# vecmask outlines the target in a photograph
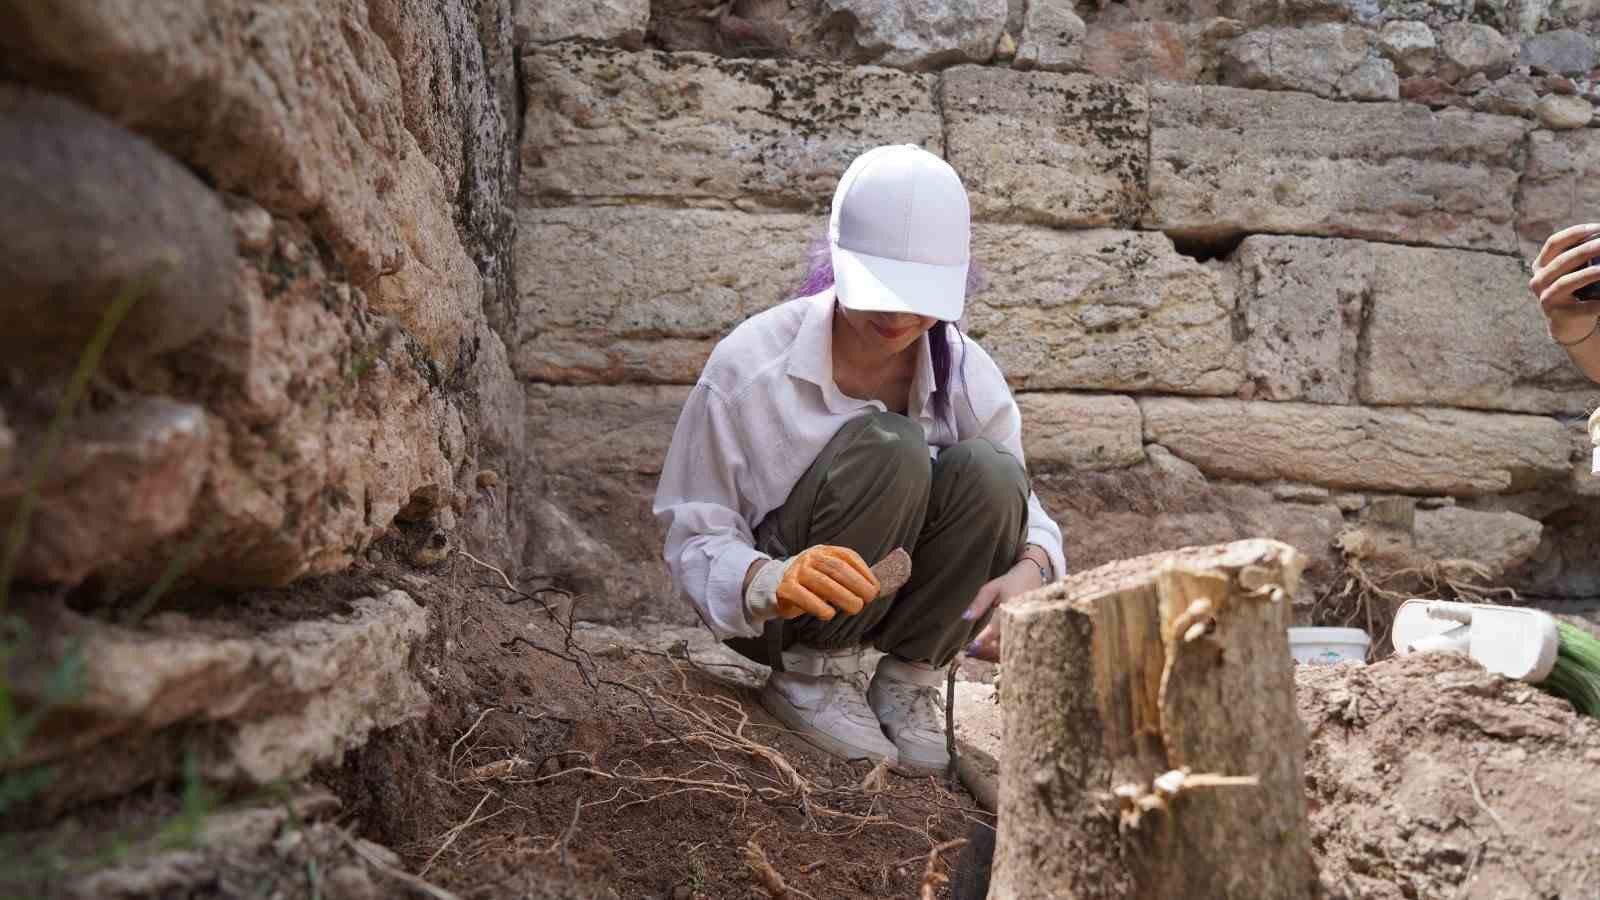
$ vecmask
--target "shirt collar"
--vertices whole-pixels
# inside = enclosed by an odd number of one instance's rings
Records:
[[[792,349],[787,371],[790,376],[816,384],[821,390],[829,410],[835,413],[847,412],[868,405],[877,405],[877,401],[866,401],[845,396],[834,381],[832,370],[832,334],[835,293],[831,287],[801,301],[808,305]],[[918,362],[911,386],[908,411],[913,418],[926,418],[929,414],[929,401],[935,385],[928,334],[918,338]]]

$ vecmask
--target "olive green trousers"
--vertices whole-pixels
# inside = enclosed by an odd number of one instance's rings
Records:
[[[838,431],[791,491],[783,506],[769,514],[756,530],[757,548],[781,560],[817,544],[855,549],[870,566],[899,546],[912,555],[911,579],[894,595],[874,601],[855,616],[836,615],[830,622],[808,615],[791,620],[770,619],[762,636],[727,640],[727,645],[754,661],[781,668],[781,651],[796,644],[826,650],[869,645],[908,661],[944,666],[979,632],[993,611],[973,622],[961,618],[981,586],[1013,566],[1025,538],[1029,483],[1018,459],[986,439],[971,439],[946,448],[931,460],[923,429],[907,417],[880,412],[852,420]]]

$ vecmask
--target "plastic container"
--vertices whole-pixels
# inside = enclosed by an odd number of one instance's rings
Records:
[[[1363,629],[1334,627],[1291,627],[1287,630],[1291,653],[1296,661],[1303,664],[1328,665],[1348,660],[1364,663],[1370,644],[1370,637]]]

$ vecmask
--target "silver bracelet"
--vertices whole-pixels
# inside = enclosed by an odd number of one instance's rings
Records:
[[[1595,326],[1577,340],[1570,342],[1564,342],[1555,337],[1550,323],[1547,319],[1547,333],[1554,342],[1563,347],[1571,347],[1582,343],[1600,331],[1600,317],[1596,317]]]
[[[1031,557],[1024,555],[1022,558],[1034,564],[1039,570],[1042,585],[1047,585],[1051,582],[1048,573],[1044,565],[1039,563],[1038,561]]]

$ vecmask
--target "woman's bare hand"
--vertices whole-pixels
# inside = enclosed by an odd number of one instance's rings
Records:
[[[1600,313],[1600,303],[1581,301],[1573,296],[1576,291],[1588,285],[1600,283],[1600,266],[1590,266],[1591,260],[1600,259],[1600,223],[1585,223],[1562,229],[1549,237],[1532,264],[1533,274],[1528,286],[1549,321],[1551,336],[1564,344],[1579,339],[1594,329]]]

